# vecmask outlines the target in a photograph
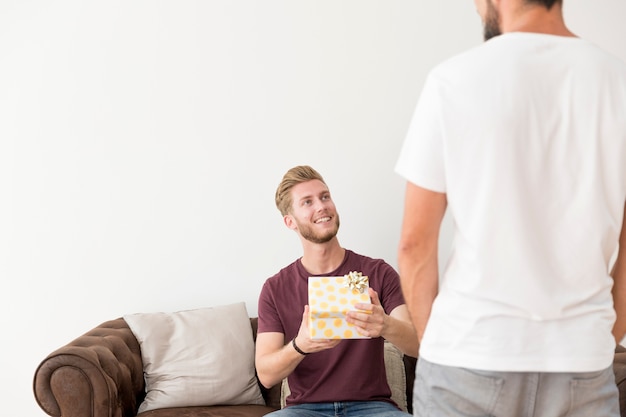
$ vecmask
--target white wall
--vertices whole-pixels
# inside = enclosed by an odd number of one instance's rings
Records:
[[[256,314],[258,293],[264,280],[301,254],[297,237],[284,227],[273,202],[273,193],[284,171],[297,164],[313,164],[327,179],[343,220],[339,238],[345,247],[395,263],[402,207],[403,181],[392,172],[395,160],[426,73],[436,62],[481,42],[481,26],[472,1],[272,0],[156,1],[0,0],[0,332],[3,416],[43,416],[34,400],[31,386],[34,369],[47,354],[101,322],[132,312],[169,311],[245,301],[251,316]],[[566,13],[574,30],[626,59],[626,3],[622,0],[566,0]],[[443,250],[449,240],[449,225],[445,225]]]

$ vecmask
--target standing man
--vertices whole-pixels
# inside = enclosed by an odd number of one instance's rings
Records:
[[[615,344],[623,338],[626,330],[626,233],[623,220],[626,197],[626,65],[570,32],[564,22],[560,0],[475,0],[484,25],[485,43],[437,66],[428,76],[395,170],[408,180],[399,255],[400,276],[409,311],[421,341],[414,396],[415,416],[542,416],[619,417],[618,395],[612,370]],[[454,224],[454,247],[440,283],[437,258],[439,227],[447,208]],[[609,269],[613,254],[618,256],[610,274]]]
[[[258,329],[256,344],[256,366],[259,379],[264,386],[270,387],[288,377],[291,394],[287,399],[287,407],[270,415],[285,417],[299,416],[314,417],[354,416],[407,417],[391,399],[390,389],[386,381],[383,339],[387,339],[405,353],[416,357],[418,343],[402,294],[398,274],[384,261],[363,256],[341,247],[336,236],[339,228],[339,217],[328,188],[320,174],[309,166],[298,166],[289,170],[284,176],[276,192],[276,204],[282,215],[286,226],[297,233],[303,248],[303,256],[266,281],[259,298]],[[328,340],[313,340],[309,337],[308,278],[312,276],[342,276],[356,270],[369,278],[371,304],[355,304],[356,309],[369,311],[369,314],[352,311],[347,314],[347,321],[355,325],[358,332],[372,339]]]

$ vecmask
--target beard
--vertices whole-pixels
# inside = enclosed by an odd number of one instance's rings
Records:
[[[337,235],[340,223],[338,215],[335,215],[336,222],[334,228],[323,233],[316,233],[310,225],[301,223],[296,220],[297,227],[302,237],[310,242],[320,244],[328,242],[334,238]]]
[[[502,34],[500,26],[500,16],[498,11],[493,5],[490,1],[487,1],[487,12],[483,26],[483,32],[484,40],[487,41],[492,38],[498,36]]]

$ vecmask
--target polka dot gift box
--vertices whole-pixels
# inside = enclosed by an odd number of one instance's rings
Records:
[[[348,311],[355,310],[354,305],[358,303],[371,303],[368,291],[369,285],[367,276],[363,276],[360,272],[352,272],[344,276],[322,277],[309,277],[308,282],[310,316],[309,325],[311,339],[363,339],[368,338],[359,334],[354,326],[345,321],[345,315]]]

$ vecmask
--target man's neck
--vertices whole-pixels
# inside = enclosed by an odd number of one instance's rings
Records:
[[[560,4],[556,4],[549,10],[542,6],[538,5],[519,5],[513,6],[506,10],[501,10],[501,28],[503,33],[512,32],[525,32],[547,34],[561,36],[575,37],[576,35],[571,32],[565,24],[562,13],[562,9]],[[517,2],[507,2],[508,5],[513,5]]]
[[[310,274],[315,275],[327,274],[337,269],[343,261],[345,257],[345,250],[340,246],[336,237],[329,242],[322,244],[316,244],[309,242],[303,242],[304,253],[301,259],[301,262],[303,266]]]

